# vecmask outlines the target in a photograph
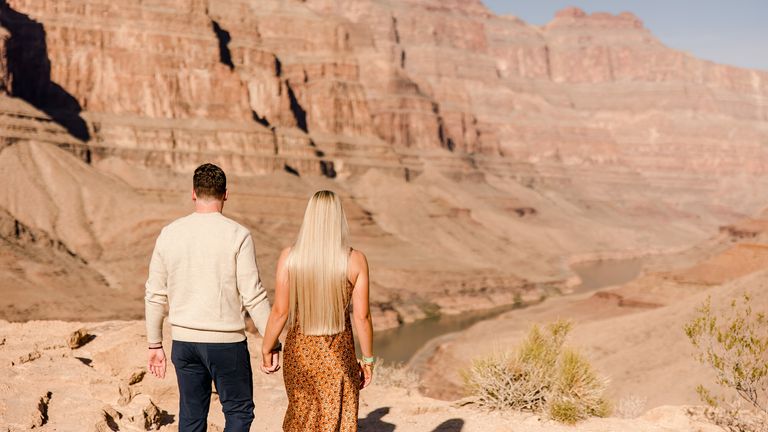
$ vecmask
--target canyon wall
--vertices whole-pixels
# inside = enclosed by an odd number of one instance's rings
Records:
[[[154,238],[162,225],[187,211],[190,170],[204,161],[218,163],[230,174],[232,199],[225,210],[253,230],[268,287],[278,249],[292,243],[307,196],[320,187],[338,190],[345,200],[357,246],[368,253],[375,272],[375,316],[384,327],[426,316],[539,298],[571,277],[566,263],[582,255],[655,253],[683,248],[716,232],[718,227],[760,210],[768,197],[768,73],[714,64],[664,46],[631,14],[590,14],[566,8],[541,28],[508,16],[495,16],[480,1],[396,0],[223,0],[4,0],[0,2],[0,163],[3,180],[0,192],[0,258],[14,265],[3,269],[2,291],[12,293],[0,306],[0,316],[8,319],[140,317],[143,279]],[[120,303],[107,311],[97,311],[104,295]]]

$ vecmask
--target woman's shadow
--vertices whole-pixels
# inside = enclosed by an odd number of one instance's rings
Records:
[[[382,420],[382,418],[390,413],[390,407],[381,407],[369,413],[366,418],[360,419],[359,424],[360,430],[363,432],[395,432],[396,425]],[[446,421],[437,426],[432,432],[461,432],[465,422],[461,419],[454,418]]]
[[[360,419],[358,425],[361,431],[366,432],[393,432],[396,426],[381,419],[390,412],[390,407],[382,407],[370,412],[365,419]]]

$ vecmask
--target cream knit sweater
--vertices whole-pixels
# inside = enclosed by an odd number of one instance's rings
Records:
[[[151,260],[146,285],[145,308],[148,343],[162,342],[162,328],[165,306],[169,305],[168,320],[172,327],[173,340],[195,342],[238,342],[245,339],[244,309],[248,311],[259,331],[263,336],[270,309],[267,293],[261,283],[255,257],[253,241],[249,230],[218,212],[206,213],[194,213],[176,220],[163,228],[157,240]]]

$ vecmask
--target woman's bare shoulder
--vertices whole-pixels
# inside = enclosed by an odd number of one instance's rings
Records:
[[[367,259],[364,253],[356,249],[352,249],[349,256],[348,267],[351,278],[350,281],[355,281],[360,273],[364,271],[367,272],[367,268],[368,264]]]
[[[278,264],[277,264],[279,268],[283,266],[283,265],[286,261],[288,256],[293,248],[290,246],[283,249],[278,259]]]
[[[361,251],[357,249],[351,248],[350,257],[350,262],[354,263],[354,264],[362,266],[363,264],[367,264],[367,259],[364,253]]]

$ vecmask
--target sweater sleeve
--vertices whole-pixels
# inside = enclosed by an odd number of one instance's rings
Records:
[[[148,277],[145,287],[145,311],[147,338],[148,343],[152,344],[162,342],[162,328],[165,311],[165,306],[168,302],[167,297],[167,271],[162,256],[161,248],[162,232],[157,239],[150,263]]]
[[[268,318],[270,313],[270,306],[266,291],[261,282],[256,260],[252,237],[249,232],[241,245],[237,257],[236,265],[237,279],[237,287],[244,306],[248,312],[261,335],[264,335]]]

